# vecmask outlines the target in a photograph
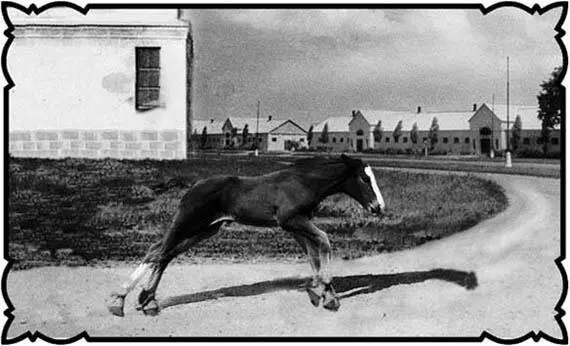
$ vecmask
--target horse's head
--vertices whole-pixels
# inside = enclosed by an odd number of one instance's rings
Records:
[[[376,181],[372,168],[361,160],[352,158],[342,154],[341,158],[346,165],[348,166],[352,173],[344,184],[344,192],[360,203],[363,207],[371,212],[378,214],[382,214],[385,209],[385,203]]]

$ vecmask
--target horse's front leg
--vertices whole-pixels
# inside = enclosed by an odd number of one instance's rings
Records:
[[[318,228],[307,218],[303,216],[297,216],[282,224],[283,228],[295,235],[295,239],[300,238],[304,241],[311,264],[315,272],[315,278],[307,290],[314,306],[318,306],[320,299],[324,299],[323,306],[328,309],[336,311],[340,306],[339,300],[332,286],[332,276],[329,268],[332,256],[332,252],[329,240],[327,234]]]

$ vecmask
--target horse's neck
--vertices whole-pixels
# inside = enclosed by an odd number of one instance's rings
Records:
[[[339,170],[334,167],[331,167],[324,171],[306,176],[307,183],[311,186],[316,188],[317,199],[317,203],[329,196],[343,191],[342,190],[343,184],[346,179],[348,174],[345,169]]]

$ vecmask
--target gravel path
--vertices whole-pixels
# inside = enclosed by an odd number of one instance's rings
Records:
[[[562,293],[562,277],[554,262],[560,253],[560,180],[518,176],[484,175],[503,185],[510,200],[510,206],[505,212],[466,231],[410,250],[347,261],[336,260],[333,264],[336,288],[342,298],[340,311],[334,313],[311,305],[306,294],[297,288],[310,273],[308,264],[285,264],[281,263],[247,264],[174,265],[167,270],[157,295],[163,308],[158,317],[148,317],[133,309],[136,292],[128,298],[124,318],[111,316],[107,311],[104,302],[109,292],[125,279],[133,268],[122,265],[115,268],[80,268],[49,267],[9,273],[7,277],[7,291],[14,307],[14,320],[7,334],[9,340],[27,331],[38,331],[52,338],[69,338],[85,330],[91,336],[292,336],[479,336],[484,330],[500,338],[513,339],[533,331],[541,331],[555,338],[562,338],[562,330],[555,320],[555,307]]]

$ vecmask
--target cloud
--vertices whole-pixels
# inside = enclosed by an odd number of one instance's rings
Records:
[[[330,9],[308,9],[304,10],[254,10],[224,11],[220,12],[222,18],[238,24],[247,25],[257,29],[278,32],[288,35],[301,35],[341,37],[353,34],[380,35],[389,34],[393,24],[386,16],[384,11],[372,10]]]
[[[560,11],[552,11],[542,16],[533,16],[511,7],[484,16],[477,10],[221,10],[210,11],[210,22],[201,29],[209,35],[197,48],[200,71],[196,74],[211,85],[204,109],[221,114],[242,108],[251,111],[260,96],[265,108],[283,112],[301,110],[325,110],[325,114],[343,114],[345,108],[379,108],[408,109],[418,104],[431,104],[441,108],[470,105],[481,100],[489,101],[493,93],[497,90],[497,102],[501,101],[503,87],[506,55],[511,55],[512,98],[528,103],[535,101],[534,89],[562,59],[560,50],[554,41],[554,27],[560,16]]]

